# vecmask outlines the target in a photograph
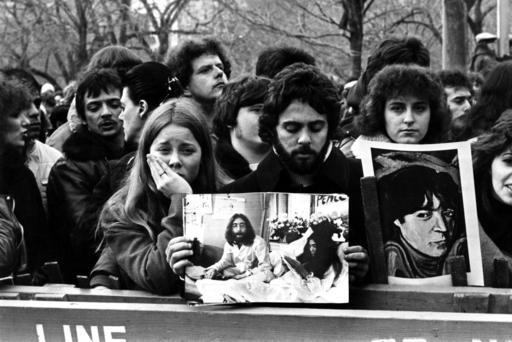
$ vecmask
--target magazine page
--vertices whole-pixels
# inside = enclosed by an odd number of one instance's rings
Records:
[[[348,243],[348,196],[340,194],[329,194],[243,193],[239,194],[187,195],[184,201],[184,235],[193,240],[194,257],[190,259],[194,265],[187,267],[185,274],[185,297],[205,303],[287,302],[296,303],[348,303],[348,265],[342,258],[342,244]]]

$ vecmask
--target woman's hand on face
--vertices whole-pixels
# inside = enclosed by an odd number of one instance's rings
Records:
[[[193,256],[192,243],[188,238],[181,236],[182,237],[177,237],[170,240],[165,251],[166,259],[174,273],[180,276],[180,277],[184,276],[186,266],[193,266],[193,263],[187,258]]]
[[[347,261],[349,266],[349,278],[350,282],[361,281],[365,277],[368,272],[369,268],[369,260],[368,253],[364,247],[358,245],[354,246],[349,246],[342,244],[338,247],[338,257]]]
[[[147,162],[153,179],[158,190],[165,196],[169,198],[174,194],[183,194],[192,193],[192,189],[186,180],[175,172],[165,163],[161,159],[154,155],[148,154],[147,157]]]

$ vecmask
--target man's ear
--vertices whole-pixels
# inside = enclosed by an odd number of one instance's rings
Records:
[[[145,118],[143,117],[147,114],[149,107],[147,101],[143,100],[140,100],[139,103],[139,114],[140,118]]]

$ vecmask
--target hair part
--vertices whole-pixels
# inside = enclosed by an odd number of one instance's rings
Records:
[[[277,74],[274,80],[271,81],[267,95],[264,104],[262,114],[259,119],[259,135],[263,141],[272,144],[275,142],[275,130],[279,120],[279,117],[293,101],[300,101],[309,105],[321,115],[325,115],[328,123],[328,139],[332,138],[339,122],[341,114],[341,100],[336,87],[332,81],[316,67],[302,63],[296,63],[287,67]]]
[[[109,93],[116,90],[118,90],[121,95],[122,89],[122,83],[117,73],[112,69],[93,69],[93,70],[86,72],[78,83],[76,94],[76,108],[78,116],[84,121],[86,120],[85,109],[85,97],[98,97],[102,92]]]
[[[235,236],[233,232],[232,226],[235,220],[239,218],[245,222],[246,228],[246,233],[241,243],[245,245],[252,245],[256,236],[255,231],[250,221],[246,215],[241,213],[235,213],[230,219],[226,227],[225,238],[228,244],[232,245],[235,241]]]
[[[390,99],[400,96],[414,96],[426,100],[429,105],[430,111],[430,120],[427,132],[421,143],[433,143],[445,141],[450,125],[451,119],[451,115],[447,108],[444,90],[435,75],[427,69],[416,65],[389,65],[384,68],[374,77],[370,83],[368,95],[363,100],[361,110],[361,114],[355,120],[356,127],[361,135],[372,136],[386,133],[385,110],[386,102]]]
[[[152,238],[156,240],[156,235],[152,228],[160,225],[160,220],[167,214],[168,208],[167,200],[163,200],[163,195],[156,189],[147,161],[147,155],[153,142],[161,131],[169,125],[176,125],[189,129],[201,148],[201,157],[199,173],[191,185],[194,193],[214,193],[217,187],[216,166],[213,155],[212,147],[205,120],[198,112],[198,108],[191,100],[182,97],[165,103],[158,107],[148,119],[143,128],[138,148],[134,158],[133,166],[122,187],[109,201],[110,205],[121,204],[118,215],[118,219],[144,228]]]

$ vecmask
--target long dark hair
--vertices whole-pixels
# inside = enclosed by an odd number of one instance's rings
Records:
[[[152,61],[143,63],[134,67],[127,72],[123,79],[123,86],[128,88],[129,97],[135,105],[144,99],[147,103],[149,113],[157,107],[167,98],[176,98],[180,96],[182,92],[181,88],[177,84],[173,87],[170,87],[171,81],[171,71],[165,64]]]
[[[329,267],[334,264],[337,259],[337,244],[332,239],[332,233],[327,230],[319,229],[311,235],[308,238],[302,254],[299,259],[299,260],[308,271],[313,273],[314,276],[321,279]],[[310,249],[310,241],[314,241],[316,244],[316,253],[312,256]],[[337,273],[341,270],[340,268]]]
[[[241,213],[235,213],[230,219],[226,227],[225,238],[227,242],[231,245],[233,245],[235,238],[232,227],[234,221],[238,218],[242,219],[245,223],[246,227],[246,234],[241,242],[245,245],[252,245],[254,241],[256,235],[253,227],[250,221],[247,216]]]
[[[451,115],[447,108],[445,98],[444,91],[439,81],[435,75],[427,69],[416,65],[390,65],[381,70],[371,81],[369,87],[369,93],[363,100],[361,108],[361,113],[356,120],[356,126],[360,134],[368,136],[374,136],[378,134],[385,134],[385,105],[387,100],[396,96],[403,95],[413,95],[424,99],[428,102],[430,109],[430,117],[429,126],[426,134],[420,143],[433,143],[445,141],[448,132],[451,119]]]

